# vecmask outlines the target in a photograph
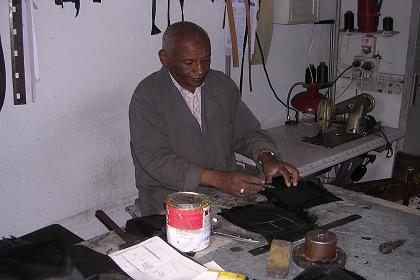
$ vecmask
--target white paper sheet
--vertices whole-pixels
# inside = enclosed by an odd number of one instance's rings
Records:
[[[152,238],[128,248],[115,252],[109,255],[119,267],[125,271],[129,276],[136,280],[152,280],[156,279],[163,280],[179,280],[192,279],[207,270],[207,268],[183,256],[160,238],[158,237],[152,237]]]

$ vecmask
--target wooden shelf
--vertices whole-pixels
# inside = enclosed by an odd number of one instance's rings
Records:
[[[379,30],[375,32],[361,32],[357,30],[351,31],[350,31],[342,29],[341,28],[340,33],[348,36],[357,35],[369,35],[367,34],[375,35],[380,35],[383,37],[391,37],[400,33],[399,31],[387,31]]]

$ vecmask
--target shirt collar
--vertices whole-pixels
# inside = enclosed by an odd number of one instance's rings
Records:
[[[175,79],[169,71],[168,72],[172,81],[178,90],[185,93],[186,92],[191,93],[189,94],[193,94],[198,91],[196,90],[201,90],[201,89],[204,84],[204,82],[198,87],[196,88],[194,93],[192,93],[188,90],[181,86]]]

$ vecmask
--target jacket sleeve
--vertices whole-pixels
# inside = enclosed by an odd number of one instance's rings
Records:
[[[277,158],[281,160],[281,155],[272,137],[266,131],[262,130],[259,122],[251,111],[241,99],[239,95],[239,91],[235,84],[235,93],[233,98],[235,99],[236,109],[234,119],[234,137],[235,141],[234,146],[235,152],[243,155],[257,162],[258,157],[262,151],[266,150],[274,152]]]
[[[177,156],[171,148],[168,132],[167,124],[162,113],[159,110],[158,105],[145,95],[138,92],[133,95],[129,109],[129,121],[131,137],[131,150],[136,171],[141,170],[145,172],[161,185],[172,190],[190,191],[195,190],[199,185],[203,169],[202,167],[189,163],[181,157]],[[136,91],[141,90],[137,87]]]

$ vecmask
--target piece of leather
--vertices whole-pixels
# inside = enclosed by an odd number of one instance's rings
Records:
[[[91,279],[99,279],[100,275],[105,274],[109,274],[121,276],[119,279],[128,279],[123,271],[107,256],[94,251],[84,246],[75,244],[83,240],[72,232],[57,224],[53,224],[30,233],[18,238],[13,237],[0,239],[0,279]]]
[[[44,243],[32,244],[0,251],[0,279],[81,279],[85,279],[77,268],[73,264],[70,258],[59,244],[55,244],[51,242]]]
[[[154,215],[144,216],[128,220],[126,223],[126,232],[131,235],[139,239],[145,238],[149,238],[155,236],[159,236],[165,239],[166,237],[166,216],[161,214],[152,214]]]
[[[230,209],[222,209],[222,212],[218,213],[230,222],[244,229],[261,234],[270,242],[274,239],[293,241],[299,240],[304,236],[306,232],[314,228],[315,224],[315,219],[309,216],[306,212],[300,211],[290,211],[280,208],[269,202],[265,202],[261,203],[234,207]]]
[[[342,199],[324,189],[321,184],[316,182],[303,180],[301,179],[296,187],[287,187],[284,181],[283,177],[274,177],[271,184],[276,188],[267,188],[261,192],[270,201],[280,208],[293,209],[301,210],[335,201],[338,201]]]
[[[315,262],[309,267],[293,279],[296,280],[365,280],[367,279],[353,272],[346,269],[335,263],[327,263]]]

